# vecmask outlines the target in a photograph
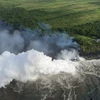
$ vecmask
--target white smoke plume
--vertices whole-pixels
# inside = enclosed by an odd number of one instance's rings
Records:
[[[77,51],[74,49],[71,50],[70,48],[70,51],[66,50],[62,50],[57,56],[57,59],[68,60],[75,60],[73,61],[77,60],[79,61],[86,60],[82,57],[80,57],[78,51]]]
[[[49,26],[44,24],[40,24],[41,29],[37,29],[39,28],[33,30],[27,29],[20,30],[16,30],[12,27],[6,24],[7,23],[0,22],[0,54],[4,52],[5,51],[7,51],[17,54],[23,51],[28,51],[26,50],[34,49],[39,51],[44,52],[44,54],[55,57],[61,50],[71,48],[69,47],[76,49],[80,48],[79,47],[79,45],[75,42],[73,37],[71,37],[65,32],[56,32],[52,31],[52,30]]]
[[[15,53],[15,54],[21,52],[23,50],[24,46],[24,40],[21,36],[19,31],[14,31],[13,34],[10,34],[8,30],[2,30],[4,31],[0,31],[0,54],[6,50],[7,51],[9,51]]]
[[[8,25],[5,24],[7,23],[0,22],[0,23],[2,27],[0,27],[0,68],[0,87],[3,87],[8,84],[14,79],[23,82],[32,81],[38,79],[41,75],[42,74],[46,75],[51,74],[49,75],[57,74],[61,72],[71,73],[72,75],[76,73],[76,66],[78,66],[78,62],[74,62],[71,60],[81,60],[77,52],[78,48],[79,50],[79,45],[74,41],[73,37],[70,37],[67,33],[63,32],[64,33],[57,32],[53,32],[50,27],[47,26],[49,25],[41,24],[40,23],[42,30],[37,28],[38,29],[33,30],[33,31],[29,29],[17,30],[16,30],[12,27]],[[48,33],[50,35],[45,35]]]
[[[17,55],[14,54],[9,52],[4,52],[0,57],[0,87],[2,87],[10,83],[13,79],[23,82],[32,81],[36,80],[40,75],[41,77],[41,74],[46,74],[46,75],[50,74],[51,75],[56,74],[60,72],[65,72],[70,73],[74,75],[76,72],[76,71],[75,67],[79,65],[78,64],[77,62],[73,62],[69,60],[65,61],[67,60],[52,60],[52,58],[45,55],[41,52],[39,52],[35,50],[29,50],[31,51],[24,52]]]

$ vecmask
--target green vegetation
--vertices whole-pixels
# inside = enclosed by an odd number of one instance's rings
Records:
[[[99,39],[100,37],[100,0],[0,0],[0,18],[12,24],[20,26],[20,28],[25,27],[34,28],[36,27],[38,22],[44,22],[51,25],[54,31],[55,30],[59,30],[59,31],[63,30],[67,31],[70,35],[74,36],[78,42],[79,44],[80,42],[81,47],[85,53],[95,52],[100,51],[100,42],[96,42],[95,38],[96,39]]]

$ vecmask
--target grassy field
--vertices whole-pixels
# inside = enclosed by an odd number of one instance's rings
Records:
[[[79,44],[80,42],[81,47],[85,53],[95,52],[100,51],[100,43],[94,40],[100,38],[100,0],[0,0],[0,18],[12,24],[16,25],[20,25],[20,27],[25,27],[34,28],[36,27],[38,22],[44,22],[48,24],[50,24],[54,31],[55,30],[59,30],[59,31],[63,30],[67,31],[70,35],[74,36],[78,42]]]

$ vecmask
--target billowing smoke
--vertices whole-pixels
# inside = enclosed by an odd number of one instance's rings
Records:
[[[74,49],[70,49],[70,51],[68,50],[61,50],[61,52],[57,55],[57,59],[68,60],[75,60],[73,61],[77,60],[81,61],[85,59],[81,57],[80,57],[78,52]]]
[[[8,25],[7,24],[2,22],[0,26],[3,26],[1,27],[0,28],[0,53],[4,53],[2,52],[7,51],[17,54],[23,51],[28,51],[26,50],[34,49],[41,52],[44,52],[44,54],[54,57],[62,50],[67,49],[73,48],[74,49],[79,49],[79,45],[75,42],[74,38],[69,36],[66,32],[61,32],[63,33],[52,31],[52,30],[48,25],[41,23],[43,24],[39,24],[41,29],[37,28],[33,30],[28,29],[16,30],[12,27]]]
[[[5,51],[9,51],[14,53],[18,53],[22,51],[24,47],[24,39],[20,36],[20,32],[18,31],[14,31],[13,34],[10,34],[8,30],[2,30],[4,31],[0,31],[0,54],[4,52]]]
[[[26,82],[29,80],[35,80],[43,74],[49,75],[57,74],[60,72],[65,72],[73,74],[77,73],[76,72],[76,68],[74,67],[78,66],[78,63],[76,62],[71,61],[73,60],[80,60],[80,58],[78,54],[79,45],[75,42],[74,38],[69,36],[67,33],[63,32],[64,33],[56,32],[52,31],[50,27],[44,23],[40,24],[40,29],[38,28],[33,30],[27,29],[20,30],[16,30],[12,27],[6,24],[7,23],[0,22],[2,27],[0,29],[0,72],[0,87],[2,87],[8,84],[14,79],[22,82]]]
[[[66,60],[52,60],[52,58],[45,55],[41,52],[40,52],[33,50],[29,50],[31,51],[24,52],[17,55],[12,54],[8,52],[4,52],[0,57],[0,87],[4,86],[9,83],[14,79],[15,79],[22,82],[27,82],[28,80],[30,81],[35,80],[40,76],[43,74],[48,75],[48,74],[51,75],[58,74],[60,72],[65,72],[73,74],[77,73],[76,72],[75,66],[77,66],[79,65],[75,62],[73,62],[69,60],[65,61]]]
[[[39,23],[39,28],[33,29],[35,30],[25,29],[19,30],[15,27],[13,27],[8,24],[1,21],[0,22],[0,98],[2,98],[2,100],[8,100],[8,97],[10,98],[9,100],[62,100],[89,100],[92,98],[96,98],[93,100],[99,100],[100,98],[100,60],[86,60],[83,58],[79,56],[78,50],[80,49],[78,44],[79,43],[75,42],[74,38],[69,36],[66,32],[58,32],[52,31],[51,27],[50,26],[43,23]],[[14,97],[12,93],[12,96],[10,92],[19,94]]]

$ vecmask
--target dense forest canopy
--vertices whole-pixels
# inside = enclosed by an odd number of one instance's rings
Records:
[[[11,24],[19,26],[19,28],[27,27],[29,28],[33,28],[37,27],[38,24],[36,23],[43,22],[50,25],[53,29],[54,30],[63,31],[67,31],[70,35],[74,36],[77,41],[81,46],[82,50],[86,53],[100,52],[100,42],[96,40],[100,39],[100,0],[0,0],[0,19],[5,21]]]

